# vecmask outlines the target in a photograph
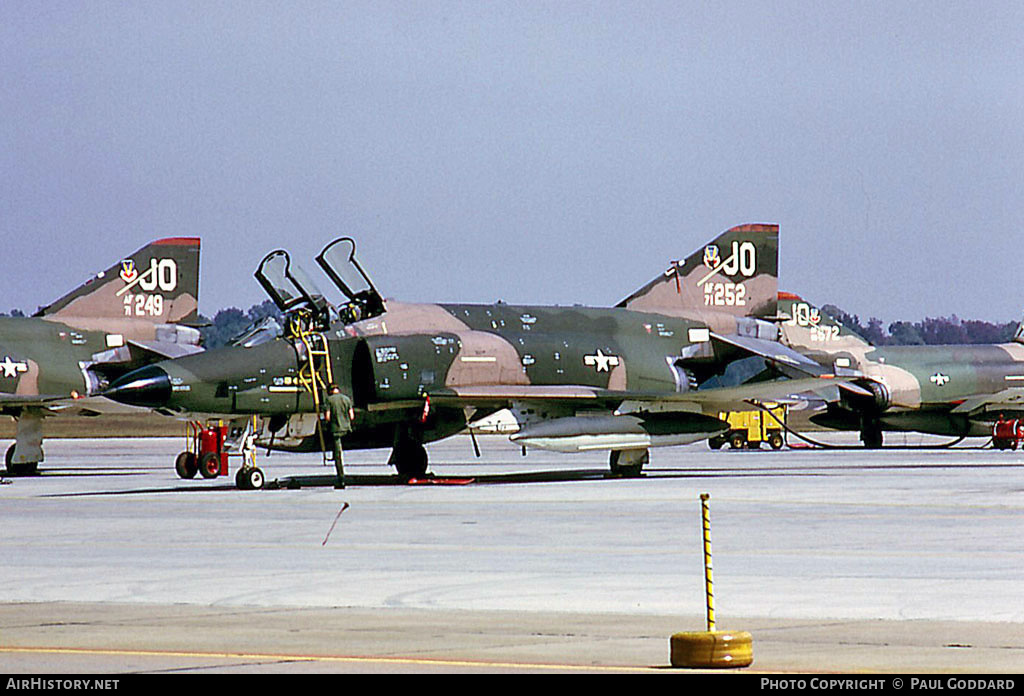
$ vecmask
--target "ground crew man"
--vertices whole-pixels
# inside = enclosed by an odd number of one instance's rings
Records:
[[[333,455],[337,475],[336,488],[345,488],[343,465],[342,444],[343,437],[351,431],[354,412],[352,400],[335,385],[331,385],[327,399],[330,415],[330,421],[333,439]]]

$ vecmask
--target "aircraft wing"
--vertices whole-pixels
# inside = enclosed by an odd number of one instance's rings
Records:
[[[26,409],[44,410],[56,412],[64,410],[75,404],[82,398],[66,394],[58,395],[34,395],[0,394],[0,413],[17,416]]]
[[[996,411],[1001,409],[1009,411],[1017,411],[1024,410],[1024,387],[1013,387],[991,394],[983,394],[970,397],[953,409],[951,413],[964,414],[973,414],[983,411]]]
[[[744,410],[762,402],[777,404],[805,400],[808,393],[836,394],[836,380],[809,377],[801,379],[786,379],[675,393],[651,393],[611,390],[585,386],[545,386],[539,385],[454,387],[428,394],[430,404],[445,407],[475,407],[489,412],[511,407],[521,410],[524,404],[540,408],[549,407],[559,415],[532,422],[522,421],[520,431],[510,436],[513,441],[524,446],[567,452],[602,450],[625,450],[640,451],[651,447],[687,444],[708,438],[727,429],[728,424],[719,418],[721,411]]]
[[[428,393],[431,403],[440,406],[456,406],[501,407],[513,402],[559,402],[597,408],[606,406],[615,408],[617,413],[640,411],[712,411],[746,408],[750,402],[764,401],[776,403],[805,400],[808,393],[820,394],[825,398],[830,397],[838,385],[837,380],[817,377],[808,377],[800,379],[789,379],[677,393],[620,391],[581,385],[506,385],[453,387]],[[422,402],[410,402],[406,407],[411,407],[413,403],[422,406]]]

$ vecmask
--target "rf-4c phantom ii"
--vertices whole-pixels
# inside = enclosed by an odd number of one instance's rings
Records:
[[[6,451],[6,471],[12,475],[34,474],[43,458],[43,419],[59,415],[99,416],[104,413],[129,410],[96,396],[115,378],[148,363],[199,351],[200,332],[193,325],[197,320],[200,244],[199,238],[168,238],[155,241],[121,260],[30,317],[0,317],[0,413],[13,417],[17,421],[16,440]]]
[[[1020,324],[1012,341],[995,344],[874,346],[824,312],[795,295],[782,293],[780,299],[782,342],[863,389],[868,393],[843,392],[838,400],[825,400],[826,410],[811,417],[811,422],[834,429],[860,431],[862,441],[867,448],[877,448],[883,445],[883,431],[911,431],[960,437],[993,435],[994,424],[1005,419],[1024,419],[1024,321]]]
[[[801,391],[831,392],[843,386],[815,363],[777,342],[778,225],[753,224],[731,228],[682,262],[672,262],[669,268],[613,308],[458,304],[411,304],[384,300],[356,259],[354,241],[345,237],[329,243],[315,260],[347,301],[332,307],[309,278],[281,249],[267,255],[254,275],[286,317],[284,329],[253,331],[226,347],[145,367],[118,379],[105,394],[119,401],[193,418],[220,418],[250,423],[239,441],[290,451],[323,451],[332,434],[324,413],[325,393],[335,385],[352,398],[355,416],[344,449],[391,448],[390,462],[402,478],[421,477],[428,470],[425,443],[442,439],[501,409],[509,409],[519,424],[512,440],[521,445],[565,452],[609,450],[612,475],[637,476],[649,458],[649,448],[690,443],[710,437],[727,427],[716,414],[747,400],[778,400]],[[246,458],[235,479],[243,489],[262,486],[263,474]]]

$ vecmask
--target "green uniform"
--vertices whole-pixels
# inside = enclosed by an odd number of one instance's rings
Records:
[[[327,402],[330,412],[330,420],[333,439],[333,451],[335,466],[337,474],[337,486],[344,487],[343,459],[342,452],[342,438],[352,430],[351,417],[353,402],[347,395],[338,390],[328,395]]]

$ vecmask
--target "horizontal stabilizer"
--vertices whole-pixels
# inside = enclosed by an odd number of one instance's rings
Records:
[[[724,335],[711,333],[712,340],[724,343],[741,349],[770,361],[791,376],[797,376],[791,371],[784,370],[787,366],[802,376],[808,376],[817,377],[832,373],[798,352],[778,342],[750,337],[734,335]]]
[[[204,351],[198,345],[152,341],[146,342],[133,340],[128,342],[133,349],[133,355],[136,350],[141,351],[145,357],[144,362],[151,362],[164,359],[168,359],[181,357]]]

